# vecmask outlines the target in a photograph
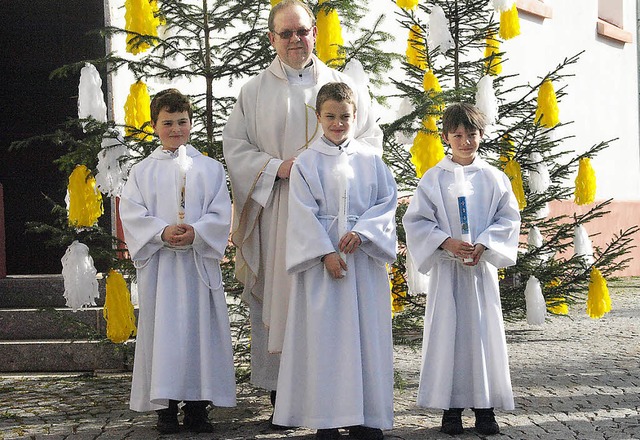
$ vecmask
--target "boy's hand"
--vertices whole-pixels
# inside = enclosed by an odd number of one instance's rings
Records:
[[[472,261],[470,262],[465,262],[464,264],[469,266],[473,266],[477,265],[480,259],[480,258],[486,249],[487,248],[483,245],[478,243],[474,246],[474,250],[471,254]]]
[[[347,266],[343,259],[339,255],[338,253],[334,252],[324,256],[323,261],[325,268],[334,279],[340,279],[344,277],[344,272],[342,272],[347,270]]]
[[[462,259],[469,258],[473,258],[472,254],[474,251],[474,246],[467,242],[449,237],[440,245],[440,247],[450,252],[455,256]],[[464,263],[467,264],[474,265],[469,263]]]
[[[195,233],[193,227],[187,224],[182,224],[178,225],[170,225],[165,228],[162,234],[162,240],[172,246],[184,246],[192,244],[195,237]]]
[[[339,250],[347,254],[354,253],[362,242],[362,241],[357,233],[353,231],[349,231],[339,240],[338,246]]]

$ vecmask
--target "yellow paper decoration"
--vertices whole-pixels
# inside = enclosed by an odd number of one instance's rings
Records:
[[[520,25],[516,2],[515,1],[511,9],[500,13],[500,20],[499,33],[500,37],[506,40],[513,38],[520,35]]]
[[[418,4],[419,0],[396,0],[396,5],[404,9],[410,10],[415,8]]]
[[[404,301],[406,297],[407,293],[406,289],[407,285],[405,277],[403,273],[396,267],[392,267],[391,270],[390,282],[391,292],[391,298],[392,314],[398,313],[404,310]]]
[[[410,30],[407,42],[406,57],[408,63],[420,69],[425,70],[426,68],[426,61],[424,56],[425,48],[424,40],[421,28],[417,25],[413,25]]]
[[[501,57],[499,54],[500,50],[500,43],[495,37],[495,32],[493,31],[489,33],[486,39],[486,43],[484,55],[486,59],[485,63],[486,69],[488,74],[494,76],[498,75],[502,72],[502,68]]]
[[[135,55],[146,50],[151,46],[148,42],[137,43],[137,34],[154,37],[158,37],[157,28],[160,24],[160,20],[156,15],[158,11],[157,0],[125,0],[125,29],[132,32],[127,34],[127,42],[126,51]]]
[[[424,173],[429,169],[434,166],[445,156],[443,144],[437,130],[437,125],[436,118],[428,115],[423,122],[424,130],[419,130],[410,151],[411,155],[411,161],[415,166],[417,178],[421,178]]]
[[[516,198],[518,202],[519,208],[522,211],[527,205],[526,197],[525,196],[522,177],[521,168],[520,164],[514,159],[510,159],[506,164],[504,170],[505,174],[509,177],[512,185],[512,189]]]
[[[83,165],[78,165],[74,170],[69,177],[68,189],[69,197],[68,220],[69,225],[76,228],[91,227],[95,225],[98,219],[103,213],[102,195],[96,186],[96,181],[87,167]]]
[[[333,8],[328,9],[322,8],[318,13],[316,26],[318,30],[316,42],[316,53],[319,59],[333,67],[343,66],[345,62],[345,55],[342,46],[344,44],[340,22],[337,11]],[[323,3],[327,0],[321,0],[319,4]]]
[[[106,293],[105,302],[103,310],[103,316],[107,323],[106,332],[109,339],[115,343],[121,343],[126,341],[132,336],[136,335],[136,328],[134,310],[130,297],[130,293],[122,274],[111,269],[107,277],[106,284]]]
[[[595,267],[591,270],[587,302],[587,313],[591,318],[598,319],[611,310],[611,302],[606,281],[599,270]]]
[[[575,180],[575,203],[579,205],[589,204],[594,202],[596,194],[596,179],[595,172],[591,164],[590,158],[586,157],[579,160],[579,167],[577,176]]]
[[[271,5],[272,7],[278,4],[278,2],[279,4],[281,0],[270,0]]]
[[[152,135],[152,130],[149,124],[151,119],[150,110],[150,97],[145,82],[138,81],[130,86],[130,92],[124,105],[125,115],[125,131],[127,136],[134,136],[144,141],[147,137]]]
[[[542,83],[538,92],[536,115],[535,117],[536,123],[544,127],[551,128],[555,127],[559,122],[559,111],[556,96],[552,82],[548,78]]]
[[[555,298],[550,298],[547,302],[547,310],[551,313],[558,315],[568,315],[569,309],[565,299],[557,297]]]
[[[442,103],[434,106],[433,108],[439,112],[442,112],[444,109],[444,103],[439,100],[438,96],[442,91],[441,87],[437,78],[431,69],[428,69],[425,73],[423,79],[423,88],[428,95],[431,99],[438,100]]]

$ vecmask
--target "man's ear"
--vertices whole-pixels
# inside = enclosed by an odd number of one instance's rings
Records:
[[[267,34],[271,45],[274,46],[274,38],[275,40],[274,34],[270,31],[268,31]]]

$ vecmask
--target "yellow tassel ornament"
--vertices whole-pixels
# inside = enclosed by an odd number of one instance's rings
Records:
[[[106,332],[109,339],[115,343],[121,343],[126,341],[132,336],[136,335],[136,326],[135,321],[134,308],[131,302],[130,294],[123,276],[118,272],[113,269],[109,271],[106,282],[106,293],[105,302],[103,310],[103,316],[107,323]]]
[[[586,157],[579,160],[579,167],[577,176],[575,180],[575,204],[582,205],[589,204],[594,202],[596,194],[596,179],[595,172],[591,164],[590,158]]]
[[[336,67],[344,65],[345,61],[345,55],[342,47],[344,43],[342,33],[339,17],[337,11],[333,8],[322,8],[318,13],[316,26],[318,30],[316,42],[316,53],[319,59],[332,67]],[[319,4],[325,3],[326,0],[321,0]]]
[[[441,138],[438,134],[436,118],[428,115],[423,122],[425,129],[418,131],[413,144],[410,150],[411,156],[411,161],[415,166],[417,178],[421,178],[426,171],[437,164],[444,156],[444,149]]]
[[[407,41],[406,58],[408,63],[422,70],[426,70],[426,61],[423,53],[426,51],[422,29],[417,25],[413,25],[409,33],[409,36]]]
[[[502,66],[500,52],[500,42],[495,37],[495,32],[491,31],[486,39],[485,52],[484,51],[485,63],[486,69],[488,74],[494,76],[499,75],[502,71]]]
[[[595,267],[591,270],[587,302],[587,313],[591,318],[598,319],[611,310],[611,302],[606,281],[599,270]]]
[[[74,170],[69,177],[68,190],[69,199],[68,218],[69,225],[76,228],[91,227],[95,225],[98,219],[103,213],[103,209],[102,196],[96,187],[96,181],[87,167],[83,165],[78,165]]]
[[[559,110],[556,96],[552,82],[548,79],[545,79],[542,84],[538,92],[536,114],[535,119],[536,123],[544,127],[551,128],[555,127],[559,122]]]
[[[500,13],[500,20],[499,33],[500,37],[506,40],[513,38],[520,35],[520,25],[517,7],[515,1],[513,5],[509,10],[504,11]]]
[[[408,10],[410,10],[415,9],[418,4],[419,0],[396,0],[396,4],[401,8]]]
[[[431,99],[435,100],[440,103],[432,107],[439,112],[442,112],[444,109],[444,104],[439,97],[439,95],[442,91],[441,87],[437,78],[431,69],[428,69],[425,73],[423,79],[423,88],[427,94]]]
[[[525,196],[522,177],[521,168],[520,164],[514,159],[509,159],[506,163],[504,170],[505,173],[509,178],[511,182],[513,191],[516,198],[518,202],[519,208],[522,211],[527,205],[526,197]]]
[[[125,30],[133,32],[127,34],[127,42],[126,51],[135,55],[145,51],[151,46],[148,42],[138,43],[138,34],[146,36],[158,37],[157,29],[161,20],[154,15],[159,11],[156,0],[125,0]]]
[[[406,280],[402,272],[396,267],[392,267],[390,277],[391,299],[392,315],[403,311],[405,307],[404,302],[407,294],[406,285],[407,287]]]
[[[130,86],[130,92],[124,105],[125,115],[125,132],[127,136],[134,136],[144,141],[147,137],[152,135],[152,130],[149,124],[151,119],[150,110],[150,97],[145,82],[138,81]]]
[[[281,0],[270,0],[271,5],[272,7],[278,4],[278,2],[279,4]]]

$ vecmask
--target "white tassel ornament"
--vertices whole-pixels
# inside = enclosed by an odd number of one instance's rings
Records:
[[[544,298],[539,280],[535,276],[530,276],[527,282],[525,289],[526,310],[527,322],[530,325],[543,325],[546,317],[546,303]]]
[[[128,172],[127,160],[130,156],[129,150],[125,144],[120,132],[113,131],[104,135],[102,141],[101,150],[98,154],[98,158],[97,173],[95,177],[97,188],[104,194],[110,196],[120,196],[123,187],[125,183]]]
[[[87,63],[81,70],[80,76],[78,98],[78,119],[85,119],[91,117],[99,122],[107,122],[107,109],[102,90],[102,81],[98,72],[94,65]]]
[[[94,266],[93,260],[89,253],[89,248],[85,245],[75,240],[67,249],[61,260],[62,264],[62,272],[64,283],[64,296],[66,300],[66,305],[71,308],[74,312],[83,307],[96,305],[95,299],[99,297],[97,278],[96,280],[97,271]]]
[[[539,153],[531,153],[530,160],[534,165],[534,169],[530,173],[529,185],[532,192],[538,194],[542,194],[547,190],[551,183],[551,181],[548,168],[541,154]]]
[[[493,79],[488,74],[482,77],[477,86],[476,99],[476,106],[485,116],[487,124],[488,125],[494,124],[498,118],[498,104],[493,85]]]
[[[587,266],[591,266],[594,262],[592,243],[586,230],[583,225],[577,225],[574,229],[574,251],[575,255],[581,257]]]
[[[449,28],[449,22],[445,15],[444,10],[439,6],[433,6],[429,15],[429,18],[427,30],[427,43],[430,50],[437,50],[443,54],[454,47],[454,41]]]

